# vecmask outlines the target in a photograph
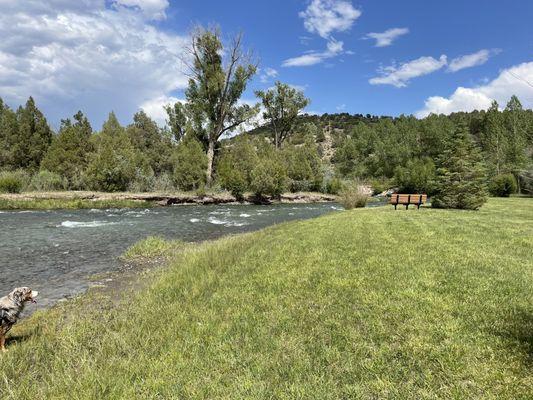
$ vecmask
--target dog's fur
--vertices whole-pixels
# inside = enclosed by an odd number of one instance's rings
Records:
[[[27,302],[35,302],[35,297],[37,297],[38,293],[37,291],[33,291],[27,287],[15,288],[9,295],[0,298],[0,349],[2,352],[6,352],[5,345],[5,337],[7,333],[17,321]]]

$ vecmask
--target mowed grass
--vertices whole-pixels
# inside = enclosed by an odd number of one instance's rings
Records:
[[[127,294],[124,302],[116,306],[87,297],[36,315],[16,327],[8,354],[0,356],[0,390],[2,399],[270,399],[532,399],[533,391],[533,203],[531,199],[492,200],[479,211],[413,210],[394,211],[391,207],[345,211],[311,220],[282,224],[262,231],[183,248],[173,256],[170,267],[144,276],[154,283],[135,295]]]

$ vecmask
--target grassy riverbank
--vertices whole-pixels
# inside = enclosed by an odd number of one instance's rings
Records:
[[[160,205],[183,204],[218,204],[237,203],[236,198],[226,191],[201,192],[173,192],[169,193],[157,192],[138,193],[120,192],[113,193],[82,191],[66,191],[64,192],[29,192],[17,194],[0,194],[0,210],[75,209],[98,208],[124,208],[147,207]],[[261,199],[264,201],[278,203],[309,203],[335,201],[337,196],[314,192],[284,193],[280,199]],[[244,195],[244,202],[255,202],[254,194],[248,193]]]
[[[153,282],[138,293],[126,293],[119,304],[93,294],[48,311],[38,313],[15,328],[8,353],[0,357],[0,391],[2,399],[187,398],[309,398],[322,399],[345,398],[440,398],[527,399],[533,392],[532,360],[533,348],[533,200],[513,198],[492,200],[478,212],[424,209],[395,212],[391,207],[340,212],[313,220],[285,223],[262,231],[195,245],[166,243],[156,239],[139,244],[127,254],[129,258],[170,256],[169,267],[144,274],[139,278]]]

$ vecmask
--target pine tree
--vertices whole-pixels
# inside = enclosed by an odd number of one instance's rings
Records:
[[[507,131],[509,144],[507,148],[506,156],[509,170],[515,177],[518,183],[520,181],[520,175],[525,168],[528,162],[528,158],[526,154],[527,132],[527,122],[525,118],[526,116],[520,102],[517,97],[513,95],[507,105],[503,113],[505,124]],[[518,189],[520,193],[520,185]]]
[[[13,163],[15,168],[26,168],[32,170],[38,169],[42,159],[51,143],[52,139],[52,132],[42,112],[36,107],[34,99],[31,96],[24,107],[20,107],[17,111],[18,133],[12,147]]]
[[[170,172],[173,168],[170,160],[173,149],[170,135],[161,130],[153,120],[143,111],[138,111],[133,118],[133,123],[127,129],[127,133],[134,147],[139,151],[145,155],[151,167],[155,174],[159,174],[163,172]]]
[[[505,127],[503,118],[501,113],[498,109],[498,103],[494,100],[491,106],[487,111],[483,120],[483,126],[481,136],[481,145],[486,155],[487,161],[493,175],[498,175],[506,171],[506,161],[509,142]]]
[[[110,113],[108,119],[103,125],[102,132],[97,135],[96,145],[97,147],[96,151],[92,156],[87,168],[85,175],[86,182],[91,189],[105,191],[124,191],[129,189],[130,185],[139,177],[153,175],[153,173],[144,155],[137,150],[132,144],[130,139],[126,133],[124,128],[120,125],[114,113]]]
[[[439,156],[437,174],[437,193],[432,199],[432,206],[437,208],[478,209],[486,202],[487,196],[485,169],[479,148],[475,144],[470,137],[468,129],[465,124],[460,124],[455,130],[443,153]]]
[[[13,169],[17,167],[14,163],[13,150],[15,142],[18,136],[18,124],[16,114],[4,103],[0,97],[0,169]]]
[[[92,152],[95,150],[91,140],[92,132],[92,128],[89,122],[82,112],[78,111],[74,116],[74,124],[70,119],[62,120],[61,127],[58,135],[56,136],[41,163],[41,169],[50,171],[58,174],[67,179],[69,188],[76,189],[82,189],[81,177],[87,166]]]

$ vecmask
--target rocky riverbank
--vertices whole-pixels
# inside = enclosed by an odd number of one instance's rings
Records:
[[[252,194],[245,194],[243,200],[239,201],[228,192],[217,192],[202,194],[190,192],[164,193],[131,193],[127,192],[113,193],[82,191],[67,191],[63,192],[29,192],[17,194],[0,194],[0,209],[39,209],[82,208],[136,207],[165,206],[183,204],[221,204],[244,203],[262,204],[283,203],[308,203],[331,202],[336,201],[336,196],[327,194],[312,192],[288,193],[283,195],[278,199],[267,197],[258,198]]]

